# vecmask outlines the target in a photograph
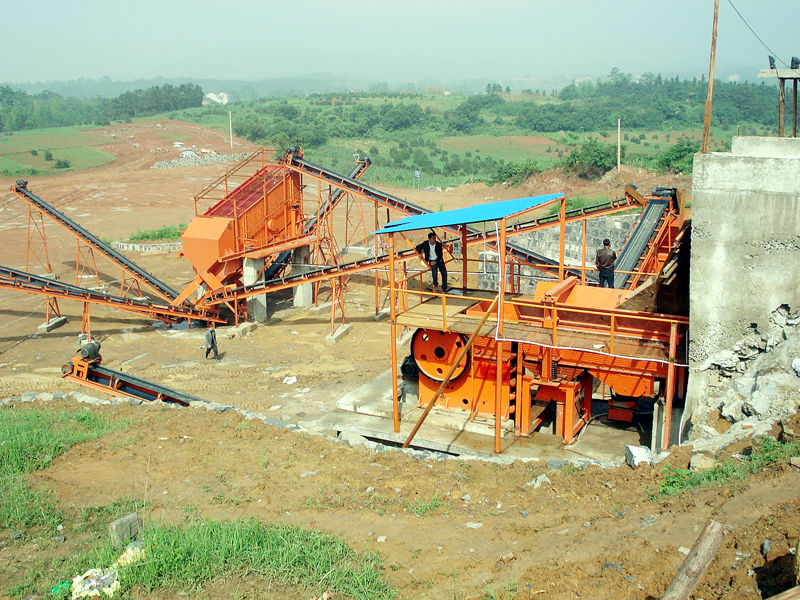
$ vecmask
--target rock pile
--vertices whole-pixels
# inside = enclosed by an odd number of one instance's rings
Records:
[[[251,153],[236,153],[226,155],[218,154],[180,158],[164,161],[156,162],[152,168],[157,169],[162,169],[217,164],[235,160],[240,161],[248,157]]]
[[[800,362],[800,311],[793,313],[788,306],[783,305],[771,313],[766,331],[760,331],[755,327],[729,349],[717,352],[706,359],[699,369],[708,371],[708,389],[693,418],[694,425],[690,437],[696,449],[701,446],[713,449],[757,433],[765,433],[777,420],[796,414],[800,405],[800,373],[793,367]]]

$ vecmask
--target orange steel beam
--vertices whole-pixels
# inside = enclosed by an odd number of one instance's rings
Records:
[[[216,310],[207,308],[192,308],[185,306],[173,306],[111,295],[51,280],[28,273],[5,267],[0,267],[0,288],[16,290],[22,292],[39,295],[50,296],[117,308],[128,312],[168,321],[180,320],[185,318],[218,322],[224,322]]]
[[[660,272],[674,248],[674,243],[680,240],[684,217],[667,215],[650,243],[647,251],[637,267],[628,285],[628,289],[634,289],[648,273],[656,273]],[[672,234],[674,230],[679,231],[673,236]]]
[[[219,258],[220,262],[228,261],[243,258],[252,258],[257,259],[264,258],[271,255],[276,255],[288,250],[290,250],[307,245],[313,244],[315,240],[315,236],[311,235],[299,237],[281,241],[277,243],[273,243],[258,247],[244,250],[225,255]]]
[[[29,271],[31,258],[35,259],[38,264],[46,273],[51,274],[53,273],[49,260],[43,214],[39,212],[35,214],[33,206],[28,206],[27,227],[26,264],[25,269]],[[57,298],[53,297],[46,297],[45,322],[49,323],[51,319],[51,314],[61,316]],[[40,240],[40,247],[37,252],[32,243],[36,236],[32,236],[32,230],[35,230]]]
[[[157,294],[161,298],[168,300],[173,300],[177,293],[146,271],[108,246],[98,238],[46,203],[28,190],[26,182],[19,182],[11,187],[11,192],[26,202],[30,208],[47,217],[77,239],[80,253],[80,245],[82,244],[97,251],[116,267]],[[76,264],[76,270],[81,268]]]
[[[318,282],[366,270],[383,267],[389,262],[384,256],[384,260],[376,260],[366,265],[362,261],[328,268],[304,276],[280,279],[273,284],[269,283],[250,288],[229,286],[211,289],[199,302],[213,305],[230,301],[238,301],[254,295],[293,287],[306,282]],[[559,213],[555,220],[551,216],[518,223],[505,229],[502,235],[515,236],[558,225],[563,228],[569,223],[585,221],[589,218],[622,212],[637,207],[647,200],[633,188],[628,185],[624,198],[599,205],[567,212],[562,199]],[[384,195],[366,186],[356,185],[342,177],[332,179],[323,169],[311,169],[303,162],[294,165],[291,154],[286,156],[279,166],[298,172],[350,194],[374,202],[376,206],[380,205],[408,215],[408,208],[423,210],[406,204],[398,204],[396,199],[388,195]],[[466,244],[485,243],[496,244],[498,236],[494,233],[483,235],[478,232],[473,232]],[[563,263],[559,265],[522,260],[517,257],[520,263],[544,270],[552,274],[557,270],[563,271]],[[462,228],[451,228],[463,238]],[[410,258],[397,257],[400,261]],[[581,271],[585,278],[585,270]]]
[[[258,170],[266,166],[264,158],[264,152],[269,149],[262,148],[258,151],[254,152],[238,163],[209,184],[194,196],[195,206],[195,215],[199,214],[197,208],[197,202],[200,200],[212,200],[216,202],[225,198],[228,194],[228,182],[243,169],[246,167],[251,167],[253,163],[258,164]],[[211,193],[223,184],[225,185],[224,195],[217,198],[213,197]],[[253,175],[249,173],[241,176],[244,181],[251,179]]]
[[[323,270],[295,277],[278,279],[262,284],[257,288],[247,289],[243,286],[237,287],[229,286],[210,289],[200,302],[212,305],[231,300],[239,300],[269,292],[274,292],[294,287],[303,283],[323,281],[346,274],[350,275],[367,270],[386,267],[389,263],[389,256],[385,256],[328,267]],[[480,235],[473,235],[467,238],[467,245],[474,245],[497,241],[507,230],[497,233],[488,233],[484,236]],[[407,251],[396,254],[395,261],[407,261],[419,257],[416,252]],[[522,260],[520,263],[530,266],[537,266]]]

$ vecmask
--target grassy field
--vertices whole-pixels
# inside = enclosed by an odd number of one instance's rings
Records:
[[[165,525],[147,521],[144,532],[147,561],[119,568],[120,592],[127,594],[136,584],[145,590],[173,590],[184,596],[218,577],[232,577],[245,571],[258,577],[309,590],[309,595],[328,590],[345,597],[361,600],[391,600],[397,594],[382,576],[381,558],[376,554],[354,551],[339,537],[291,525],[266,523],[257,520],[205,521],[189,509],[185,522],[178,525]],[[100,415],[84,410],[14,409],[0,409],[0,509],[0,530],[24,531],[13,539],[48,538],[65,519],[73,523],[73,533],[87,535],[94,540],[88,550],[69,555],[58,553],[11,581],[0,581],[0,593],[18,597],[36,595],[54,588],[49,597],[65,599],[70,597],[70,578],[92,568],[112,564],[120,554],[104,534],[109,521],[137,510],[146,515],[149,505],[126,497],[105,506],[69,508],[59,506],[49,494],[32,489],[24,480],[24,474],[47,467],[72,446],[99,437],[113,429],[128,426],[127,420],[111,424]],[[58,573],[64,579],[53,588],[53,573]]]
[[[557,141],[548,135],[541,136],[504,136],[500,137],[484,136],[453,137],[443,138],[438,142],[438,146],[449,151],[459,153],[480,153],[510,162],[520,162],[532,159],[538,161],[546,168],[558,159],[558,152],[568,152],[567,144]]]
[[[497,170],[490,161],[521,163],[533,160],[540,169],[552,168],[576,146],[588,138],[595,138],[606,144],[616,144],[616,127],[594,132],[555,132],[527,135],[514,135],[515,125],[495,120],[486,112],[487,126],[493,135],[442,136],[432,131],[409,137],[406,131],[401,135],[379,139],[332,138],[320,146],[303,148],[309,159],[340,172],[348,172],[352,166],[354,152],[372,158],[370,177],[374,183],[405,187],[452,186],[489,179]],[[102,151],[102,145],[111,143],[114,139],[80,126],[18,132],[0,136],[0,172],[8,176],[55,173],[67,170],[54,168],[56,160],[68,161],[70,169],[88,169],[111,162],[114,156]],[[246,113],[264,113],[277,100],[264,100],[225,106],[201,107],[169,112],[133,120],[134,123],[155,122],[170,119],[192,122],[228,134],[228,111],[232,110],[234,123]],[[684,136],[699,143],[701,135],[700,124],[696,129],[677,131],[652,131],[626,130],[623,123],[624,163],[650,168],[654,157]],[[355,99],[355,105],[379,106],[388,103],[395,105],[414,104],[435,114],[442,114],[459,106],[465,100],[460,96],[446,94],[435,94],[407,97],[376,97]],[[743,130],[712,128],[712,150],[726,150],[732,136],[737,134],[750,135],[764,133],[754,126]],[[405,167],[390,159],[390,152],[402,143],[410,144],[414,153],[420,153],[430,161],[427,166],[412,167],[413,160],[404,159]],[[309,108],[331,110],[330,106],[320,106],[314,98],[292,98],[285,102],[302,111]],[[559,102],[555,98],[526,94],[502,94],[506,101]],[[465,168],[454,170],[446,166],[454,157],[461,160]],[[190,138],[165,132],[161,135],[166,139],[182,141]],[[422,171],[419,180],[414,179],[414,169]],[[45,151],[50,151],[53,160],[45,160]],[[333,97],[332,104],[343,99]],[[434,173],[444,169],[444,174]]]
[[[87,169],[100,166],[114,160],[114,156],[96,147],[114,142],[112,138],[100,134],[97,130],[75,127],[64,127],[7,133],[0,136],[0,172],[10,176],[35,173],[44,174],[61,172],[71,169]],[[57,169],[54,164],[58,160],[64,160],[70,163],[69,169]],[[46,152],[51,152],[52,160],[46,160]]]
[[[30,411],[3,409],[0,414],[0,478],[0,522],[3,526],[20,527],[43,526],[52,531],[61,519],[61,509],[45,494],[31,489],[23,478],[23,474],[47,467],[52,461],[74,444],[97,438],[110,430],[112,426],[103,418],[90,412],[80,411]]]

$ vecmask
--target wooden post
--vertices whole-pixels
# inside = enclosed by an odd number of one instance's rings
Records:
[[[715,0],[714,7],[710,61],[707,97],[705,103],[703,132],[701,152],[705,154],[709,152],[710,138],[710,126],[712,110],[713,90],[715,59],[715,54],[717,34],[717,28],[719,5],[719,0]]]
[[[800,585],[792,588],[778,594],[765,600],[800,600]]]
[[[726,534],[730,528],[723,524],[710,519],[663,595],[661,600],[687,600],[697,585],[716,554]]]
[[[82,325],[81,332],[86,334],[86,340],[90,342],[92,339],[91,333],[90,314],[90,305],[88,302],[83,302]]]
[[[793,80],[793,137],[797,137],[797,108],[798,86],[798,81],[795,77]]]
[[[785,109],[785,78],[778,78],[779,88],[779,118],[778,137],[783,137],[784,133]]]

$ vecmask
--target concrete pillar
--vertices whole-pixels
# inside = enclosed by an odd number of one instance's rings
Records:
[[[257,322],[264,321],[267,319],[267,298],[266,293],[248,298],[247,302],[248,320]],[[259,259],[243,258],[243,281],[244,285],[249,285],[257,282],[260,276],[259,273],[263,268],[265,263],[265,259]]]
[[[310,261],[310,246],[303,246],[292,251],[292,274],[298,274],[305,273],[311,270]],[[311,306],[314,302],[313,287],[313,283],[304,283],[294,288],[293,306],[298,307],[306,307]]]

